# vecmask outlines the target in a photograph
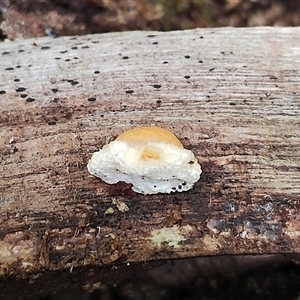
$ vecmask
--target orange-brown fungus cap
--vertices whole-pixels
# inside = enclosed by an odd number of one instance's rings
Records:
[[[145,142],[149,141],[162,142],[166,142],[182,148],[184,148],[182,144],[174,134],[166,129],[155,126],[150,126],[152,127],[139,127],[128,130],[122,133],[118,136],[116,140],[121,140],[129,142]]]

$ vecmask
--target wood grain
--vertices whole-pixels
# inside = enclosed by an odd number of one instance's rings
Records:
[[[198,256],[230,254],[300,253],[300,152],[299,148],[300,138],[300,28],[221,28],[170,32],[126,32],[77,37],[43,38],[0,43],[0,52],[0,270],[1,274],[20,274],[48,269],[54,270],[81,266]],[[118,192],[88,173],[86,166],[91,154],[126,129],[137,126],[154,124],[172,130],[188,149],[192,149],[202,166],[203,172],[200,180],[190,192],[145,196]],[[120,212],[112,202],[114,198],[129,206],[128,212]],[[114,207],[114,214],[104,214],[109,207]]]

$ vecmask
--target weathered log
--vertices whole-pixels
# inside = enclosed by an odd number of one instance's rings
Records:
[[[299,101],[300,87],[300,32],[298,28],[252,28],[244,29],[221,28],[171,32],[137,32],[115,33],[77,37],[43,38],[0,43],[0,155],[0,274],[16,274],[113,263],[225,254],[300,253],[300,175],[299,151],[300,135]],[[87,172],[86,166],[91,154],[124,130],[136,126],[154,124],[173,130],[187,149],[192,149],[202,166],[203,172],[201,179],[190,192],[147,196],[116,191]],[[130,211],[122,212],[112,203],[113,199],[124,202]],[[115,208],[113,214],[104,213],[111,207]]]

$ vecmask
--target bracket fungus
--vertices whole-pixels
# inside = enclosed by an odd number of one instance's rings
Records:
[[[178,192],[186,191],[192,188],[195,182],[199,180],[202,171],[193,153],[189,150],[184,149],[183,145],[174,134],[167,130],[156,126],[149,127],[140,127],[131,129],[124,132],[119,135],[116,140],[106,145],[100,150],[94,153],[89,161],[87,166],[88,170],[91,174],[100,178],[107,183],[114,184],[121,181],[132,184],[132,190],[138,193],[147,194]]]

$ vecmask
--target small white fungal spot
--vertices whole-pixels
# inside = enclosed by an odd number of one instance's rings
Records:
[[[116,205],[119,211],[124,212],[129,211],[129,209],[127,205],[125,205],[127,204],[115,198],[112,198],[112,204]]]

